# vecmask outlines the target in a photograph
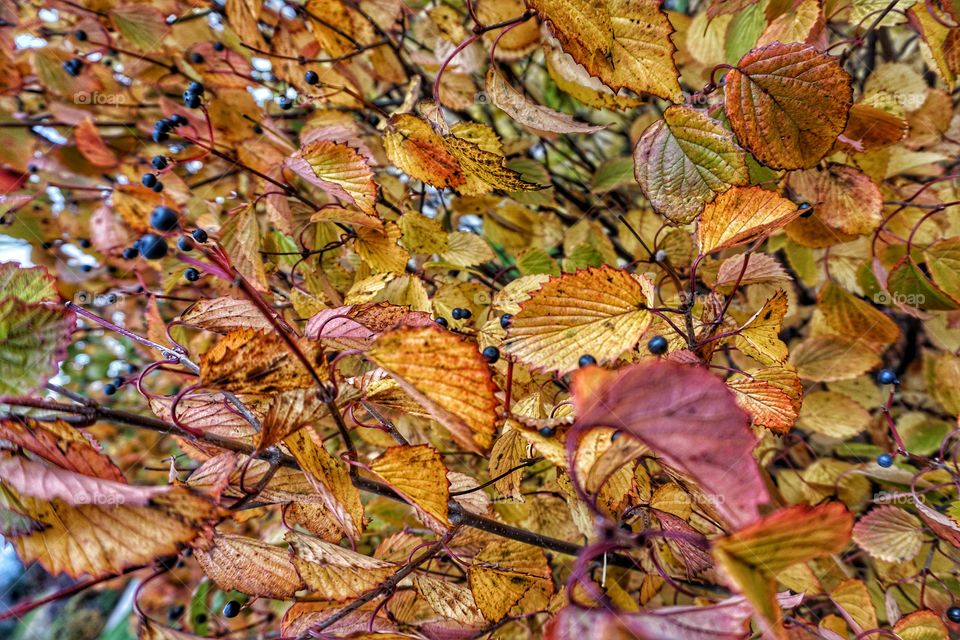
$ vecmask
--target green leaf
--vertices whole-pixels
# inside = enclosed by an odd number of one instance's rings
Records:
[[[34,303],[46,300],[57,300],[59,297],[55,287],[55,279],[42,267],[26,268],[15,262],[0,263],[0,289],[5,297],[13,297],[28,303]]]
[[[703,112],[684,106],[674,106],[667,109],[662,120],[656,122],[645,131],[634,152],[635,176],[645,194],[655,209],[673,222],[688,223],[703,210],[704,205],[733,185],[746,185],[750,178],[745,159],[745,152],[736,144],[733,134]]]
[[[594,193],[605,193],[630,183],[633,177],[633,159],[629,157],[622,157],[608,160],[603,163],[598,167],[591,180],[591,191]]]
[[[955,237],[939,241],[927,247],[924,253],[926,266],[937,286],[945,293],[956,300],[960,300],[960,238]]]
[[[118,31],[122,34],[125,39],[139,49],[146,52],[159,50],[163,40],[169,31],[169,27],[166,23],[164,14],[157,8],[139,2],[113,7],[110,11],[110,17]]]
[[[25,302],[13,297],[0,299],[0,395],[20,395],[29,393],[45,384],[48,379],[57,372],[57,362],[63,358],[75,320],[74,314],[52,306]]]
[[[547,274],[556,276],[560,274],[560,269],[555,260],[544,250],[540,248],[531,248],[518,257],[517,265],[522,275],[526,275]]]
[[[937,288],[922,272],[911,258],[906,258],[889,273],[887,284],[894,301],[912,307],[925,310],[954,310],[960,306],[942,291]]]

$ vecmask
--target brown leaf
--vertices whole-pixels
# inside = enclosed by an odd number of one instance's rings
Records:
[[[291,599],[296,592],[303,588],[303,584],[285,549],[252,538],[229,534],[217,534],[209,543],[194,547],[194,555],[206,574],[224,591],[236,590],[249,595],[278,599]]]
[[[784,44],[777,42],[748,52],[727,75],[724,89],[725,109],[737,138],[761,162],[777,169],[799,169],[813,166],[829,152],[837,136],[844,130],[852,100],[851,78],[835,58],[818,52],[814,47],[797,43]]]

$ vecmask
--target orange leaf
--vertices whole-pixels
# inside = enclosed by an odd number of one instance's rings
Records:
[[[778,42],[748,52],[726,76],[725,109],[737,138],[761,162],[777,169],[799,169],[813,166],[829,152],[839,134],[844,130],[852,100],[851,78],[836,59],[818,52],[814,47],[797,43],[784,44]]]
[[[92,119],[88,117],[82,120],[76,128],[74,132],[78,150],[92,164],[99,167],[109,168],[117,165],[117,156],[103,141]]]
[[[697,229],[697,243],[700,254],[705,255],[719,250],[749,243],[771,233],[787,224],[801,212],[794,203],[772,191],[757,186],[741,187],[735,186],[721,194],[704,208]]]

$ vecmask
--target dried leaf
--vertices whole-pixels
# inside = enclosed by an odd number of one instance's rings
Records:
[[[859,520],[853,530],[853,540],[873,557],[889,562],[899,562],[911,560],[919,553],[922,545],[922,523],[916,516],[896,506],[885,505],[873,509]]]
[[[291,599],[297,591],[303,588],[303,584],[285,549],[253,538],[227,534],[218,534],[208,543],[194,548],[194,555],[206,574],[224,591],[235,590],[249,595],[279,599]]]

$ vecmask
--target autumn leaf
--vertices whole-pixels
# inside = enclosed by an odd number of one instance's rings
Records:
[[[78,149],[90,163],[99,167],[109,168],[117,165],[117,155],[104,143],[92,120],[88,117],[81,121],[74,131]]]
[[[671,106],[664,112],[663,119],[652,124],[644,133],[634,150],[635,176],[645,194],[655,208],[671,221],[682,223],[689,222],[703,210],[703,206],[731,186],[747,184],[749,179],[744,152],[737,144],[732,134],[704,113],[685,106]]]
[[[755,186],[753,187],[733,187],[721,194],[712,202],[706,205],[700,217],[697,229],[697,245],[702,256],[719,250],[749,243],[773,232],[787,224],[800,213],[795,204],[773,192]]]
[[[609,267],[583,270],[548,280],[521,307],[510,323],[506,343],[509,353],[540,370],[567,373],[577,368],[580,356],[591,355],[599,362],[612,361],[635,345],[652,320],[652,316],[645,308],[649,304],[648,289],[644,279]]]
[[[559,133],[589,133],[601,130],[605,127],[575,121],[572,117],[544,106],[533,103],[511,86],[492,66],[486,77],[486,89],[492,103],[502,110],[519,123],[537,130]]]
[[[747,52],[727,76],[724,91],[726,112],[734,132],[744,147],[763,163],[778,169],[799,169],[813,166],[829,151],[838,135],[844,130],[852,100],[851,79],[836,59],[817,51],[814,47],[797,43],[784,44],[778,42]]]
[[[736,338],[736,343],[739,350],[765,365],[783,364],[788,356],[787,345],[780,340],[779,335],[788,307],[786,293],[782,290],[778,290],[756,313],[739,328]]]
[[[824,335],[809,338],[795,346],[788,360],[794,365],[801,378],[823,382],[852,379],[879,365],[879,359],[873,351],[865,346],[839,336],[831,335]]]
[[[251,595],[279,599],[289,599],[304,586],[285,549],[256,539],[237,535],[217,534],[208,542],[194,547],[194,555],[206,574],[224,591],[234,590]]]
[[[829,503],[816,507],[797,506],[779,510],[759,521],[728,536],[715,540],[713,544],[713,556],[732,586],[741,591],[754,608],[766,627],[777,637],[787,637],[781,626],[781,614],[775,591],[777,573],[794,565],[824,555],[841,551],[849,540],[853,521],[851,514],[840,503]]]
[[[411,177],[438,188],[457,187],[465,183],[465,176],[458,160],[447,148],[443,138],[433,130],[428,122],[410,114],[401,114],[391,118],[384,136],[384,148],[391,161]]]
[[[853,540],[870,555],[889,562],[899,562],[912,559],[919,553],[922,543],[922,531],[920,519],[897,506],[885,505],[876,508],[859,520],[853,529]]]
[[[543,551],[516,541],[508,541],[503,543],[491,543],[476,555],[468,571],[468,583],[474,599],[486,619],[495,622],[500,620],[515,607],[519,606],[522,614],[538,610],[536,605],[538,598],[545,604],[554,591],[550,569]],[[529,602],[533,610],[523,607],[523,602]]]
[[[435,529],[443,529],[449,526],[448,511],[448,504],[450,492],[446,468],[436,450],[426,444],[417,446],[392,447],[370,465],[370,469],[397,492],[406,501],[414,507],[425,524]]]
[[[734,395],[722,381],[702,369],[674,364],[667,361],[653,361],[625,367],[617,373],[604,373],[595,368],[581,370],[574,376],[574,394],[578,427],[607,426],[622,429],[636,437],[662,457],[666,463],[696,480],[718,511],[734,526],[745,526],[760,517],[760,506],[768,503],[769,498],[752,452],[756,439],[750,430],[748,416],[737,405]]]
[[[360,152],[344,143],[339,143],[328,140],[318,140],[303,147],[285,161],[285,166],[310,183],[343,202],[355,206],[365,213],[375,215],[375,207],[378,191],[368,160]]]
[[[493,395],[494,388],[489,368],[475,345],[449,332],[442,331],[435,327],[401,327],[381,335],[366,354],[371,360],[389,372],[403,390],[419,403],[439,422],[447,428],[456,442],[469,450],[480,451],[487,450],[492,443],[497,403]]]
[[[25,417],[0,418],[0,437],[60,468],[95,478],[122,483],[126,482],[124,475],[108,456],[99,450],[99,446],[92,438],[63,421],[41,421]]]
[[[638,93],[648,93],[679,103],[682,98],[673,57],[675,47],[670,39],[673,29],[657,2],[650,0],[606,0],[601,3],[590,3],[583,0],[535,0],[529,4],[547,23],[566,51],[590,73],[614,89],[627,88]]]
[[[101,576],[117,573],[128,567],[144,564],[160,556],[176,553],[179,545],[191,542],[204,534],[206,528],[220,513],[213,503],[184,489],[174,488],[158,492],[147,490],[147,498],[141,506],[107,501],[73,505],[58,499],[48,500],[42,489],[33,483],[25,483],[24,489],[30,493],[20,493],[8,486],[4,475],[3,507],[39,523],[43,529],[14,537],[6,534],[22,559],[38,562],[52,574],[65,573],[76,578],[84,575]]]
[[[286,539],[290,546],[291,559],[298,572],[309,589],[325,599],[342,601],[376,588],[379,583],[397,570],[396,566],[391,563],[375,559],[314,537],[291,531],[286,534]]]
[[[239,393],[266,393],[308,388],[313,386],[313,379],[302,362],[291,354],[282,338],[273,331],[256,330],[244,328],[232,330],[221,338],[201,359],[201,380],[208,384]],[[299,347],[317,373],[325,377],[326,363],[318,357],[319,347],[316,343],[301,339]]]
[[[74,314],[46,304],[25,302],[15,297],[0,298],[0,336],[4,337],[0,351],[0,392],[7,394],[19,394],[28,393],[41,386],[56,373],[56,365],[65,355],[65,351],[75,323]]]

